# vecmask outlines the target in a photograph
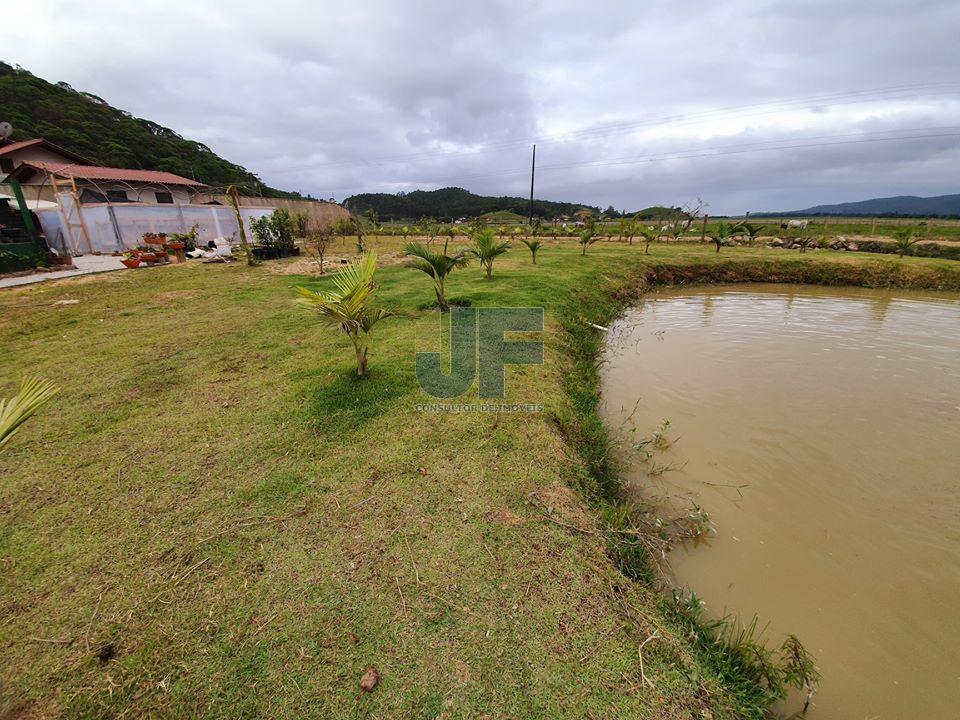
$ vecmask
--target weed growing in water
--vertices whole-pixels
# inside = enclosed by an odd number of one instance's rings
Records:
[[[713,657],[720,670],[740,673],[748,677],[765,692],[769,701],[785,699],[790,687],[807,692],[801,714],[805,714],[819,685],[820,675],[812,658],[796,636],[790,634],[776,651],[767,647],[764,638],[766,627],[760,628],[757,615],[747,625],[729,616],[716,620],[707,620],[703,616],[706,605],[691,591],[688,596],[676,588],[673,592],[674,607],[680,616],[689,622],[702,642],[713,647]]]

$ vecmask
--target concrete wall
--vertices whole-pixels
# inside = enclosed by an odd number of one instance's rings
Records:
[[[241,206],[253,206],[277,208],[282,207],[288,209],[292,215],[305,210],[310,217],[310,228],[331,224],[341,218],[349,217],[349,213],[338,204],[322,201],[251,197],[240,197]],[[224,204],[228,203],[226,197],[222,196],[199,196],[193,202],[204,202],[209,199],[214,199]]]

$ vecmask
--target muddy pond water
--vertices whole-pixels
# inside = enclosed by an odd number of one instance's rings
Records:
[[[815,657],[824,679],[808,717],[825,719],[934,720],[960,717],[960,295],[783,285],[736,285],[654,291],[610,327],[604,369],[602,410],[629,463],[629,491],[674,513],[698,503],[708,514],[716,530],[695,547],[676,547],[670,554],[669,576],[677,586],[693,589],[715,618],[732,613],[767,625],[768,646],[778,646],[786,633],[796,634]],[[627,449],[638,439],[652,436],[665,419],[670,423],[665,435],[673,444],[650,459]]]

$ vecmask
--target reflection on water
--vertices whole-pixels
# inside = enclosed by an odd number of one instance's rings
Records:
[[[792,631],[815,656],[824,678],[810,718],[934,719],[960,717],[960,418],[960,299],[955,295],[769,285],[742,285],[656,292],[612,326],[604,376],[604,412],[611,428],[624,428],[627,416],[642,436],[669,418],[674,444],[656,461],[683,469],[648,478],[649,464],[635,457],[630,477],[633,491],[679,504],[696,502],[708,511],[718,532],[704,547],[675,549],[670,560],[677,583],[694,588],[712,615],[760,616],[773,643]]]

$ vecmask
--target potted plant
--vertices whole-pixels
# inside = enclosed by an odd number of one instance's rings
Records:
[[[134,251],[128,251],[123,254],[121,260],[122,264],[129,269],[133,269],[139,267],[141,262],[140,256]]]
[[[194,250],[196,246],[196,241],[198,236],[199,228],[199,224],[194,224],[187,233],[171,233],[170,238],[166,243],[167,248],[176,252],[184,250]]]
[[[163,246],[166,242],[166,233],[144,233],[142,238],[145,245],[158,245]]]

